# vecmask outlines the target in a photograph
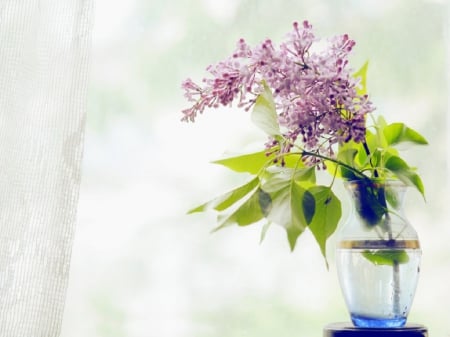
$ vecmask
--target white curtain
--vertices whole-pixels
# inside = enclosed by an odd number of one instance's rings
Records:
[[[66,293],[80,181],[80,168],[85,120],[88,62],[92,17],[92,0],[0,0],[0,337],[59,336]]]

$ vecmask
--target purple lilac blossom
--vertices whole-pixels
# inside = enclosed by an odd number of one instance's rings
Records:
[[[255,102],[256,98],[263,90],[262,84],[264,80],[272,90],[277,111],[279,123],[282,128],[285,141],[281,145],[278,140],[270,139],[266,146],[270,148],[278,145],[280,154],[290,152],[295,143],[307,151],[333,158],[333,145],[350,141],[362,142],[365,136],[365,115],[375,109],[367,95],[359,95],[357,91],[360,79],[352,77],[352,70],[348,66],[348,57],[355,44],[347,34],[336,36],[326,40],[320,40],[315,37],[311,24],[305,20],[302,25],[294,22],[292,31],[287,34],[286,40],[276,48],[269,38],[252,49],[244,39],[240,39],[234,52],[230,57],[206,69],[213,77],[203,79],[203,85],[198,85],[190,79],[185,80],[182,85],[187,99],[194,103],[190,108],[183,110],[183,121],[191,122],[207,108],[216,108],[220,106],[228,106],[237,101],[237,106],[249,110]],[[305,160],[311,165],[322,161],[317,157],[306,156]]]

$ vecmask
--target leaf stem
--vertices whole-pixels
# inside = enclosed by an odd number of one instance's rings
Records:
[[[400,277],[399,262],[395,260],[393,262],[393,292],[394,290],[393,299],[393,310],[395,314],[400,314]],[[377,197],[382,207],[385,208],[385,223],[387,227],[388,236],[388,240],[390,241],[394,240],[393,235],[391,223],[391,219],[389,213],[389,208],[388,210],[385,194],[385,186],[381,187]],[[366,142],[364,140],[363,146],[366,153],[369,158],[369,162],[373,169],[374,169],[373,173],[375,178],[379,178],[379,174],[377,170],[374,166],[372,160],[370,150]]]
[[[317,153],[312,152],[304,150],[300,151],[302,152],[292,152],[289,154],[294,154],[304,156],[311,156],[319,158],[328,161],[332,162],[340,166],[344,167],[353,172],[357,175],[363,179],[370,179],[360,171],[351,166],[340,161],[336,159],[324,156]]]
[[[372,160],[371,153],[366,141],[365,141],[361,144],[363,144],[363,147],[366,153],[369,158],[369,162],[370,164],[374,170],[374,177],[376,178],[380,177],[379,176],[377,169],[374,166]]]

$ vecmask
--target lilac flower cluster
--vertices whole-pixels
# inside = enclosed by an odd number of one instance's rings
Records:
[[[183,110],[183,121],[193,122],[198,114],[203,112],[205,108],[215,108],[221,106],[228,106],[237,101],[238,107],[242,107],[246,110],[250,109],[263,89],[262,82],[265,81],[272,91],[276,106],[279,122],[286,140],[283,144],[273,139],[268,143],[268,147],[280,145],[280,152],[289,152],[296,142],[301,142],[301,146],[304,150],[325,156],[333,156],[333,144],[351,141],[362,142],[365,136],[365,116],[374,109],[367,95],[358,94],[359,79],[352,76],[352,71],[348,66],[348,57],[355,44],[347,35],[335,36],[326,40],[317,39],[308,20],[302,24],[294,23],[292,31],[287,35],[286,40],[276,48],[269,38],[252,49],[243,39],[238,41],[236,51],[228,58],[207,68],[212,77],[203,79],[203,85],[198,85],[190,79],[185,80],[182,85],[185,91],[185,97],[194,104],[190,108]],[[321,160],[309,156],[308,161],[313,164]]]

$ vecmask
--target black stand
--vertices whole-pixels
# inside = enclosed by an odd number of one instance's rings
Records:
[[[421,325],[415,324],[407,324],[401,328],[389,328],[385,329],[377,328],[359,328],[355,327],[350,323],[335,323],[324,326],[323,337],[428,337],[428,332],[427,328]]]

